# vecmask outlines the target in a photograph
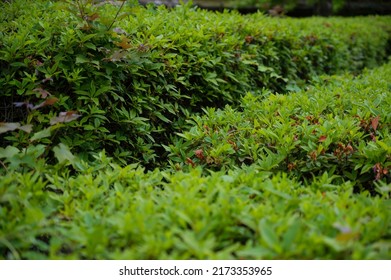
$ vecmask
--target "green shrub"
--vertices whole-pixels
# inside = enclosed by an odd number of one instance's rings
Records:
[[[390,134],[391,118],[390,111],[391,91],[390,85],[391,65],[390,63],[371,72],[366,71],[362,76],[355,78],[351,76],[341,77],[325,77],[324,82],[305,91],[287,95],[273,94],[268,91],[263,92],[268,97],[259,97],[249,93],[241,100],[241,110],[236,110],[228,106],[223,111],[213,108],[205,109],[205,115],[193,117],[193,126],[189,131],[179,134],[182,138],[165,148],[169,151],[172,166],[177,169],[181,169],[188,165],[200,165],[213,170],[227,169],[254,164],[261,170],[277,172],[283,170],[304,181],[320,175],[326,170],[339,181],[352,181],[358,189],[373,190],[373,182],[383,180],[390,183],[391,153],[391,139]]]
[[[272,19],[259,14],[242,16],[234,12],[214,13],[180,6],[172,10],[150,7],[145,8],[127,3],[123,9],[112,4],[96,5],[86,0],[81,8],[62,1],[24,1],[16,0],[11,3],[2,3],[0,19],[0,57],[1,111],[2,131],[7,133],[0,141],[2,148],[12,144],[20,151],[45,145],[45,149],[40,156],[55,163],[53,148],[62,143],[84,159],[92,159],[93,154],[103,149],[122,163],[141,162],[147,166],[165,165],[161,144],[168,144],[173,133],[185,129],[185,119],[205,106],[231,104],[237,104],[243,94],[251,90],[259,93],[262,87],[282,93],[296,89],[318,74],[335,73],[348,70],[355,72],[382,62],[386,56],[390,37],[389,17],[381,17],[346,19]]]
[[[391,185],[378,186],[384,191],[382,196],[370,197],[368,193],[352,194],[353,187],[351,183],[333,185],[333,177],[325,173],[309,185],[305,186],[280,174],[271,177],[269,172],[260,172],[254,167],[240,170],[214,173],[204,177],[200,168],[192,169],[189,173],[179,172],[174,174],[156,171],[145,173],[144,169],[133,166],[118,167],[102,154],[96,159],[96,165],[84,168],[76,176],[50,169],[43,172],[9,173],[0,179],[0,258],[9,259],[238,259],[389,259],[391,255],[390,236],[391,230],[389,194]]]

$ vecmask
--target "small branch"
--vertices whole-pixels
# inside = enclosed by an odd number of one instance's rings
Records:
[[[109,31],[112,27],[116,21],[117,18],[124,5],[126,1],[123,1],[114,18],[111,24],[108,28],[107,31]]]
[[[8,173],[9,172],[3,161],[0,160],[0,163],[6,171]]]

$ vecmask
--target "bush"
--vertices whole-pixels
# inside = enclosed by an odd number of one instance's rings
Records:
[[[322,174],[326,170],[339,181],[352,181],[358,189],[373,190],[375,181],[383,180],[389,184],[391,180],[389,171],[391,167],[391,139],[390,135],[391,117],[389,109],[391,97],[389,78],[391,74],[391,63],[370,72],[366,72],[357,78],[350,76],[325,77],[324,83],[309,88],[308,90],[287,95],[273,94],[266,90],[261,98],[250,93],[241,100],[241,110],[236,110],[228,106],[223,111],[213,108],[205,109],[205,115],[193,117],[193,127],[186,132],[179,134],[182,138],[165,148],[171,153],[169,157],[174,168],[181,169],[189,165],[199,165],[212,170],[231,169],[245,165],[255,164],[260,170],[277,172],[281,171],[288,172],[296,178],[307,180]]]
[[[390,211],[390,86],[391,63],[353,78],[365,67],[377,66],[390,52],[390,29],[387,18],[276,20],[259,15],[241,16],[235,13],[212,13],[181,6],[173,10],[146,8],[123,3],[98,5],[86,0],[80,8],[71,1],[35,1],[28,5],[24,1],[16,0],[2,6],[6,12],[0,14],[0,71],[2,117],[0,146],[0,258],[9,259],[389,259],[391,230]],[[156,159],[163,147],[169,156],[171,168],[152,170],[152,166],[164,165],[164,159]],[[320,76],[346,71],[354,72],[345,76]],[[204,112],[204,116],[189,116]],[[211,105],[222,108],[206,108]]]
[[[382,185],[383,195],[371,198],[368,193],[352,194],[352,183],[333,185],[333,177],[326,173],[309,185],[305,186],[280,174],[270,177],[270,173],[250,168],[226,172],[217,172],[204,177],[200,168],[174,174],[156,171],[145,173],[145,170],[134,166],[120,167],[112,163],[102,153],[97,159],[95,166],[87,167],[76,176],[54,170],[47,170],[43,172],[9,173],[0,179],[0,257],[7,259],[217,259],[389,259],[391,251],[389,239],[391,231],[389,196],[390,186]]]
[[[13,145],[20,151],[28,147],[40,150],[40,156],[55,163],[53,148],[61,143],[84,159],[93,159],[92,155],[103,149],[122,163],[141,162],[146,166],[165,166],[162,145],[169,143],[173,133],[185,129],[185,119],[205,106],[231,104],[237,104],[244,92],[254,90],[256,95],[262,87],[282,93],[295,90],[316,75],[338,73],[346,70],[356,72],[382,62],[388,54],[390,37],[389,17],[345,19],[272,19],[259,14],[242,16],[234,12],[214,13],[181,6],[171,10],[127,4],[122,8],[110,4],[96,5],[86,0],[82,8],[63,1],[14,1],[2,4],[0,35],[0,81],[2,85],[1,100],[3,125],[0,132],[8,132],[0,141],[1,146]]]

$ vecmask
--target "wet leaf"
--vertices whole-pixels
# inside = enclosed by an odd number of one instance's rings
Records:
[[[25,106],[26,108],[31,109],[35,106],[34,105],[27,102],[15,102],[12,104],[16,107],[21,107]]]
[[[40,94],[41,99],[42,98],[46,98],[51,95],[48,91],[40,87],[38,88],[37,88],[32,91],[37,92],[41,93]]]
[[[10,131],[12,131],[21,127],[20,123],[16,123],[10,122],[12,123],[1,122],[0,125],[0,133],[4,133]]]
[[[79,118],[82,116],[76,113],[78,112],[73,111],[70,111],[66,112],[61,112],[58,117],[55,117],[51,118],[50,123],[52,125],[54,125],[58,123],[65,123],[70,122]]]
[[[20,126],[19,129],[24,131],[28,133],[31,133],[33,126],[30,124],[22,126]]]

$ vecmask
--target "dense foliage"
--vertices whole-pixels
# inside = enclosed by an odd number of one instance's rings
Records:
[[[188,131],[179,135],[183,138],[166,148],[170,153],[173,167],[182,169],[190,160],[193,165],[201,165],[207,169],[220,170],[254,164],[261,170],[290,172],[294,177],[303,180],[310,179],[314,176],[322,174],[325,170],[337,180],[354,182],[360,188],[370,189],[374,181],[384,178],[386,182],[391,183],[390,171],[391,165],[391,137],[390,133],[391,123],[391,67],[384,67],[355,79],[348,77],[326,77],[323,83],[300,92],[287,95],[264,93],[262,97],[249,93],[241,101],[241,111],[228,106],[223,111],[212,108],[205,109],[205,115],[194,117],[192,122],[194,126]]]
[[[0,79],[4,108],[1,119],[11,124],[5,131],[19,126],[24,129],[9,133],[1,142],[2,147],[11,144],[19,149],[40,145],[46,146],[43,156],[50,157],[54,146],[62,143],[87,160],[95,152],[103,149],[123,163],[140,162],[147,165],[159,166],[165,162],[161,145],[169,143],[173,132],[183,129],[184,121],[192,112],[200,112],[202,107],[237,103],[248,90],[259,94],[262,87],[281,93],[295,91],[317,74],[332,74],[347,70],[357,72],[366,67],[374,67],[384,60],[390,51],[390,26],[388,17],[344,19],[333,18],[289,19],[272,19],[259,14],[244,16],[234,13],[214,13],[181,6],[173,10],[145,8],[127,3],[115,19],[120,7],[110,4],[102,5],[86,4],[81,11],[79,6],[63,2],[32,1],[27,12],[24,1],[15,1],[11,4],[3,4],[4,11],[1,15],[0,44]]]
[[[261,14],[243,16],[234,12],[212,13],[181,5],[172,10],[150,6],[145,8],[129,1],[35,1],[14,0],[10,3],[1,3],[0,26],[0,258],[5,259],[391,259],[391,177],[391,140],[390,136],[391,62],[381,66],[391,53],[391,17],[283,19],[268,18]]]
[[[11,172],[4,176],[0,182],[0,256],[9,259],[19,258],[28,259],[200,259],[386,259],[391,257],[390,185],[379,186],[380,195],[371,198],[367,192],[353,195],[353,185],[349,182],[333,185],[334,178],[325,173],[310,184],[304,185],[288,178],[283,173],[272,176],[267,172],[258,171],[256,166],[233,171],[213,173],[204,177],[200,168],[185,172],[170,173],[157,171],[145,173],[143,169],[127,166],[123,168],[113,164],[102,154],[95,165],[84,169],[75,176],[64,174],[59,175],[52,171],[19,173]]]

